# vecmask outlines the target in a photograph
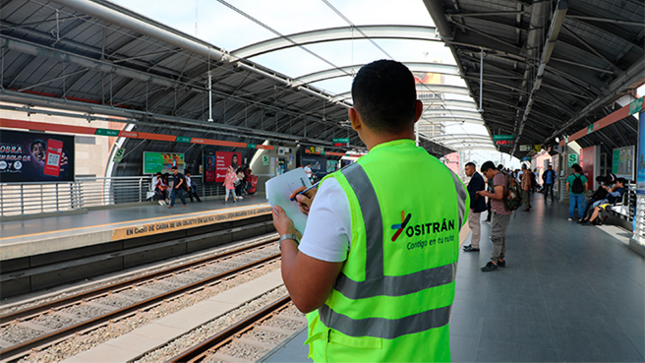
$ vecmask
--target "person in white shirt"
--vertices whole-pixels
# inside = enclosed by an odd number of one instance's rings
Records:
[[[309,163],[304,167],[304,171],[306,172],[308,178],[311,180],[312,176],[312,174],[311,163]]]
[[[187,189],[187,193],[189,198],[192,203],[193,201],[193,196],[198,202],[202,202],[199,197],[197,193],[197,187],[196,185],[192,183],[191,177],[191,173],[190,172],[186,172],[185,177]]]

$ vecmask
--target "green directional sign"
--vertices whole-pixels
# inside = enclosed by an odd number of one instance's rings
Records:
[[[247,144],[247,148],[253,149],[257,148],[257,144],[249,144],[251,143]]]
[[[494,141],[503,140],[513,140],[515,139],[515,135],[493,135],[493,139]]]
[[[642,97],[630,103],[629,114],[630,115],[640,112],[643,108],[643,99]]]
[[[345,147],[349,146],[349,138],[333,138],[333,146],[336,147]]]
[[[119,148],[115,154],[113,160],[114,163],[120,163],[122,160],[125,154],[126,149],[122,148]]]
[[[97,128],[95,132],[95,135],[108,136],[113,136],[115,137],[119,135],[119,130],[115,130],[107,129]]]
[[[190,143],[191,141],[191,137],[179,136],[177,136],[175,142]]]
[[[591,134],[593,131],[594,124],[592,124],[588,126],[587,129],[587,134]]]

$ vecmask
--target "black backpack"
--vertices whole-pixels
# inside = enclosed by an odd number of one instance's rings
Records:
[[[584,193],[584,185],[581,179],[582,175],[575,176],[573,173],[574,177],[574,178],[571,189],[571,192],[576,194],[580,194]]]

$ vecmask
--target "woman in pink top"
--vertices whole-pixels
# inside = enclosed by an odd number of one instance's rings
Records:
[[[235,183],[237,180],[237,176],[233,167],[229,165],[227,169],[227,171],[223,185],[226,189],[226,192],[224,204],[227,204],[229,193],[232,193],[234,203],[236,203]]]

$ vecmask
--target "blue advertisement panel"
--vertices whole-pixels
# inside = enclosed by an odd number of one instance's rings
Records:
[[[645,194],[645,112],[641,112],[639,116],[639,127],[637,151],[638,153],[637,166],[637,194]]]
[[[3,130],[0,133],[0,182],[6,183],[17,182],[74,182],[74,170],[75,140],[74,136]]]

